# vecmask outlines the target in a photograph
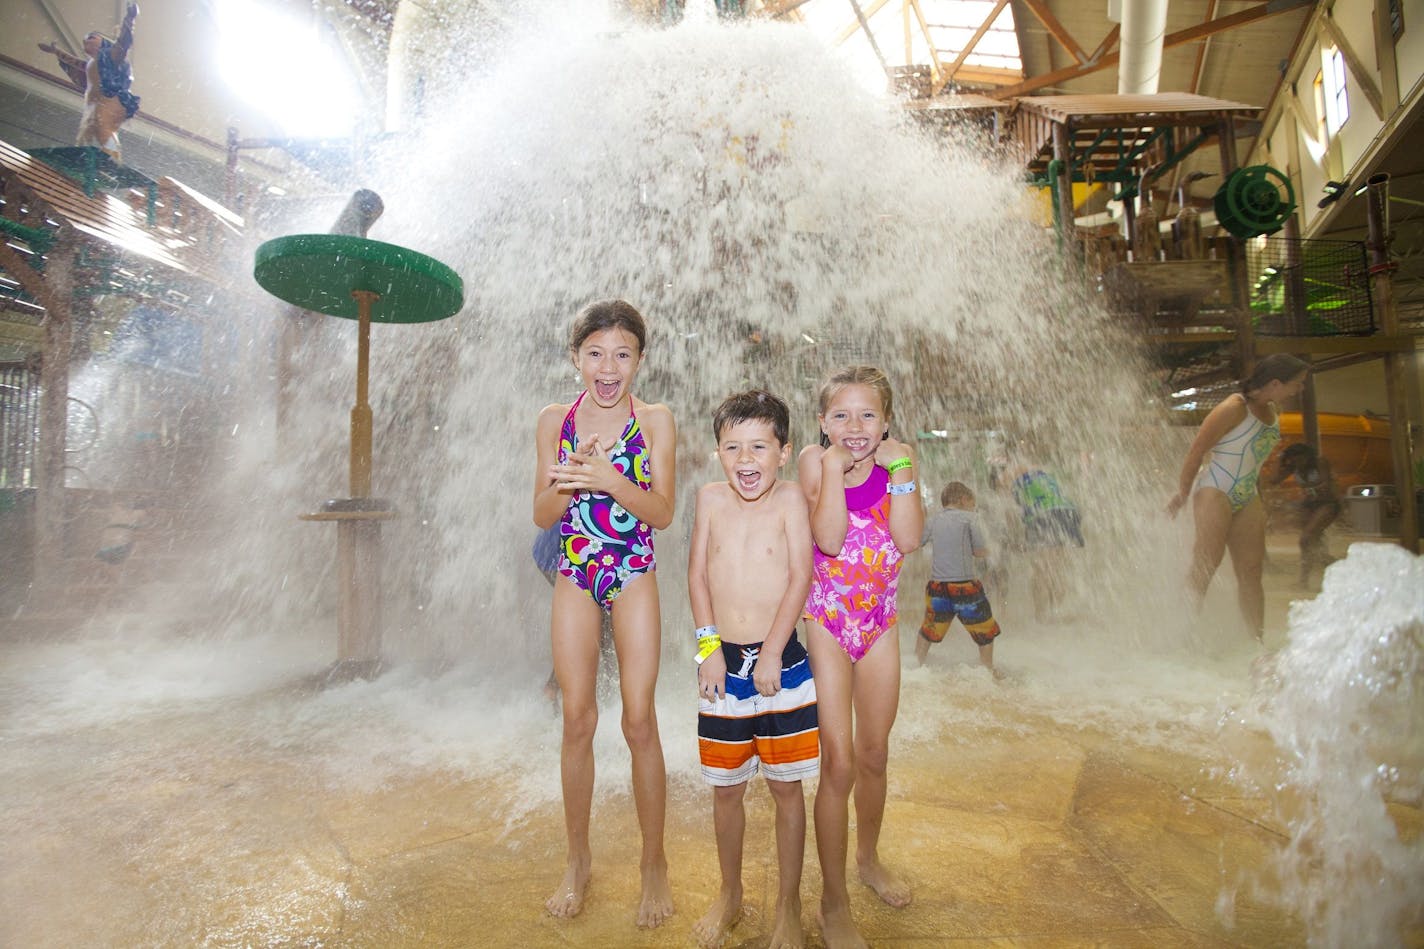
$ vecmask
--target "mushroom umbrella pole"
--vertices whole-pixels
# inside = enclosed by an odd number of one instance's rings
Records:
[[[463,282],[453,270],[432,258],[403,247],[345,234],[298,234],[269,240],[256,251],[254,276],[261,287],[289,304],[325,314],[358,321],[358,348],[355,401],[350,418],[349,497],[325,501],[319,511],[300,515],[303,520],[336,522],[338,531],[338,657],[326,676],[328,681],[375,676],[381,667],[380,523],[397,515],[387,500],[371,497],[373,416],[369,400],[370,329],[372,323],[417,323],[449,318],[463,307]]]

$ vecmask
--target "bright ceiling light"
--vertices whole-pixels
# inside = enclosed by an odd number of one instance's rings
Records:
[[[217,64],[219,72],[243,100],[263,111],[289,136],[308,138],[347,136],[353,131],[358,105],[355,76],[313,19],[300,20],[250,0],[219,0],[214,8],[219,33]]]

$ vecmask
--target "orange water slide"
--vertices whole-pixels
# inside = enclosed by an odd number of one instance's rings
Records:
[[[1331,466],[1342,494],[1350,487],[1359,484],[1391,484],[1395,482],[1390,445],[1391,426],[1389,420],[1360,415],[1333,413],[1317,413],[1322,453]],[[1280,415],[1282,441],[1278,451],[1285,446],[1303,440],[1302,414],[1293,412]],[[1267,465],[1275,466],[1274,457]]]

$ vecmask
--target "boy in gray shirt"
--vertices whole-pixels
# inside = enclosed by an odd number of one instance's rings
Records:
[[[933,545],[933,559],[930,578],[926,588],[926,613],[916,645],[916,657],[923,665],[931,645],[942,641],[956,615],[979,649],[981,664],[993,671],[993,643],[1000,631],[981,582],[976,576],[975,559],[987,557],[988,547],[976,514],[974,493],[964,484],[953,480],[941,492],[942,510],[926,521],[921,543]]]

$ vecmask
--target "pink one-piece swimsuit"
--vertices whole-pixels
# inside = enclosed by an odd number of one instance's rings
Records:
[[[805,618],[826,628],[853,662],[859,661],[882,635],[897,624],[897,586],[903,555],[895,544],[889,529],[890,496],[887,491],[889,476],[884,468],[876,465],[862,485],[845,489],[849,523],[841,552],[832,558],[816,547],[813,552],[814,574],[804,613]]]

